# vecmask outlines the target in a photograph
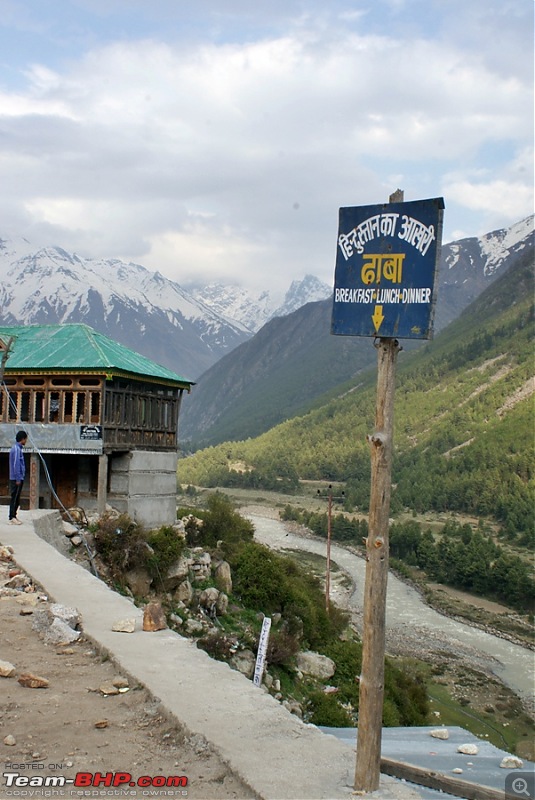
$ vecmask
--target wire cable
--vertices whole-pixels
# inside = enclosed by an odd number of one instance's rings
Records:
[[[57,494],[54,488],[48,467],[41,451],[32,437],[30,432],[26,431],[31,445],[33,449],[40,459],[46,479],[52,495],[69,520],[77,529],[87,554],[92,570],[96,577],[100,577],[94,559],[95,553],[91,551],[84,533],[80,526],[74,519]],[[15,418],[17,415],[17,407],[4,380],[2,380],[2,388],[5,392],[9,404],[15,412]]]

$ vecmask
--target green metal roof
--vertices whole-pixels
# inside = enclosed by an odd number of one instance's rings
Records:
[[[83,324],[67,324],[63,325],[37,325],[6,327],[0,326],[0,340],[6,345],[10,337],[15,337],[5,367],[6,374],[24,371],[82,371],[101,372],[110,375],[127,374],[181,386],[189,389],[193,382],[183,377],[114,341]]]

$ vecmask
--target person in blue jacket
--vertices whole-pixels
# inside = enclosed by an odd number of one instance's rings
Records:
[[[16,440],[10,450],[9,457],[10,502],[9,513],[9,523],[17,525],[23,524],[17,517],[17,513],[19,508],[21,495],[25,477],[25,464],[23,448],[27,440],[27,433],[24,431],[18,431],[16,435]]]

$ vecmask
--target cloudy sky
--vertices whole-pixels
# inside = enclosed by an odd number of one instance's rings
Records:
[[[87,257],[115,257],[138,262],[184,284],[192,280],[236,282],[255,288],[286,289],[290,281],[309,272],[333,284],[339,206],[384,203],[395,188],[403,188],[406,200],[443,196],[446,202],[444,240],[477,235],[515,222],[533,212],[533,0],[221,0],[0,0],[0,237],[23,236],[38,244],[56,244]]]

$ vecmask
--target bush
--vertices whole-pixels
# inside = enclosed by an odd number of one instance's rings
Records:
[[[308,721],[315,725],[331,727],[353,727],[354,721],[348,711],[339,704],[336,694],[325,694],[321,689],[310,693],[309,698]]]
[[[221,493],[217,492],[209,495],[207,502],[208,510],[195,510],[195,516],[203,520],[202,528],[196,528],[194,532],[186,529],[188,544],[195,546],[199,545],[208,548],[215,548],[220,540],[225,558],[229,561],[245,542],[249,542],[253,539],[254,528],[251,522],[240,515],[235,509],[228,497]]]
[[[110,571],[112,578],[119,583],[123,583],[125,573],[137,568],[143,568],[153,577],[163,576],[168,568],[179,558],[184,548],[184,541],[172,527],[165,526],[155,531],[146,532],[143,527],[132,521],[128,515],[122,515],[117,518],[103,517],[94,536],[97,552]]]
[[[267,547],[251,541],[242,547],[232,564],[233,572],[234,592],[241,600],[243,604],[266,614],[281,613],[287,623],[289,632],[294,634],[302,627],[303,637],[308,646],[315,648],[320,647],[337,636],[347,623],[347,616],[338,610],[329,615],[325,609],[325,598],[318,581],[299,567],[293,559],[273,553]]]

